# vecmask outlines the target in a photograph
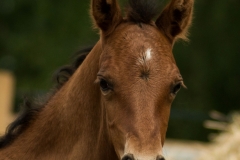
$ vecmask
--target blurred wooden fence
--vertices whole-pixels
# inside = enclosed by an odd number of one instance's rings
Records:
[[[12,113],[13,100],[14,94],[14,87],[15,83],[14,76],[10,72],[2,70],[0,70],[0,135],[4,134],[7,126],[8,126],[9,123],[13,121],[14,117]]]

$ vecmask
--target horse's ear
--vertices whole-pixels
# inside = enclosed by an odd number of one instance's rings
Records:
[[[96,26],[102,30],[103,32],[108,33],[112,31],[121,20],[122,19],[121,10],[117,2],[117,0],[92,0],[91,5],[91,14],[92,16]]]
[[[189,26],[191,25],[193,10],[193,6],[194,0],[171,0],[171,1],[166,7],[163,11],[161,15],[159,17],[156,22],[156,24],[158,27],[158,28],[162,29],[168,38],[173,42],[180,38],[180,39],[187,40],[187,35]]]

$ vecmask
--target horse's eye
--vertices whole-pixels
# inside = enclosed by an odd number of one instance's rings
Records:
[[[175,96],[181,88],[182,84],[183,83],[178,83],[173,87],[172,92]]]
[[[104,79],[100,79],[100,84],[99,82],[101,90],[104,92],[106,92],[112,90],[112,88],[110,84],[105,80]]]

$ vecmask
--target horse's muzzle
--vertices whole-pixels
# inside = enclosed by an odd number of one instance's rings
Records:
[[[123,160],[136,160],[133,155],[134,154],[129,154],[125,155],[122,159]],[[162,156],[158,156],[157,155],[156,160],[164,160],[166,159]]]

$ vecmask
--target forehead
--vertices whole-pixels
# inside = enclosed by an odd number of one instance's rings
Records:
[[[106,42],[106,46],[117,47],[120,49],[127,49],[138,50],[144,47],[151,47],[155,49],[160,49],[165,51],[166,52],[171,52],[171,48],[172,48],[171,44],[156,26],[147,24],[146,24],[124,23],[120,25],[119,25],[113,33],[107,38]]]
[[[119,66],[123,71],[123,68],[130,70],[137,69],[139,70],[139,68],[143,70],[147,67],[151,68],[154,70],[160,70],[168,67],[172,68],[176,68],[175,61],[172,52],[172,48],[171,44],[165,37],[157,27],[145,24],[137,25],[139,24],[129,24],[125,23],[127,24],[122,24],[116,28],[116,29],[110,36],[106,38],[104,45],[103,52],[100,62],[103,71],[107,69],[105,68],[110,68],[115,70],[119,70]]]

